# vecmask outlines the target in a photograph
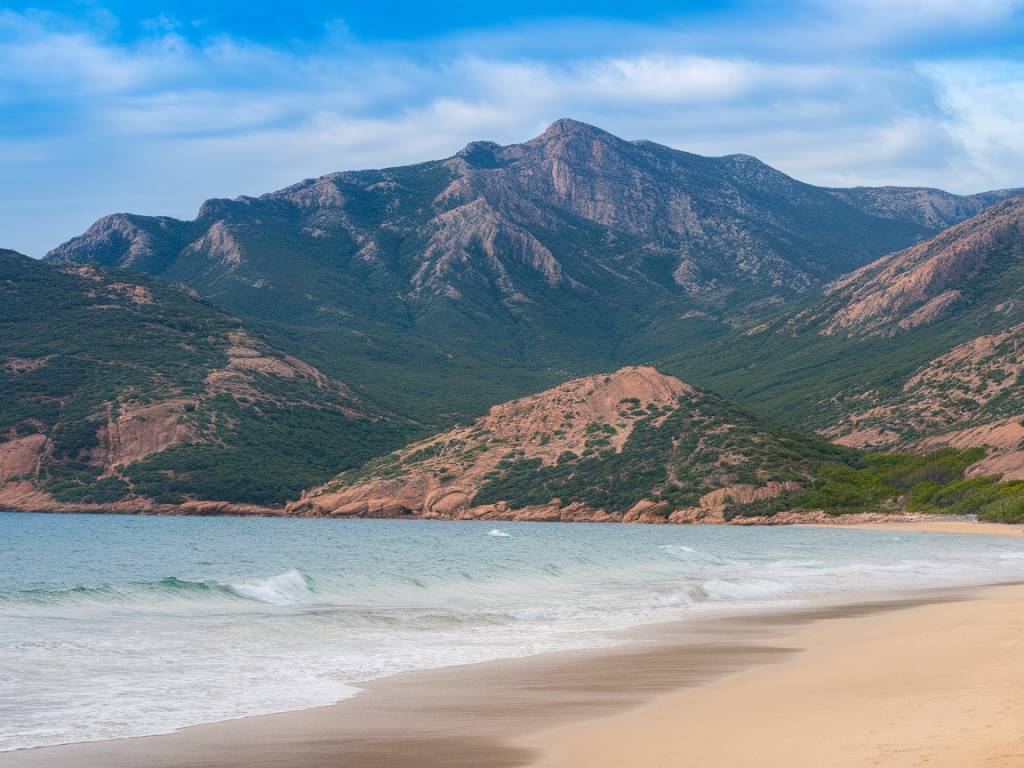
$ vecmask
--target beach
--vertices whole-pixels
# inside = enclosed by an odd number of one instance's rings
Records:
[[[365,694],[335,706],[188,728],[174,734],[16,752],[0,755],[0,765],[13,768],[223,766],[325,767],[456,766],[563,768],[582,766],[664,766],[680,764],[708,766],[911,766],[1024,766],[1024,739],[1018,726],[1024,713],[1024,612],[1024,585],[923,593],[894,600],[712,620],[693,627],[675,622],[639,631],[632,645],[598,651],[555,653],[531,658],[407,674],[373,684]]]
[[[525,742],[541,751],[536,768],[675,765],[684,755],[687,764],[704,766],[988,766],[995,768],[1024,765],[1024,735],[1019,726],[1024,713],[1024,586],[987,588],[967,600],[910,607],[896,612],[819,622],[800,628],[790,640],[800,651],[771,666],[761,666],[692,690],[675,692],[613,718],[549,730]]]
[[[876,589],[836,589],[809,599],[730,598],[650,615],[653,620],[591,635],[613,640],[587,648],[549,650],[475,663],[451,663],[388,675],[357,684],[363,692],[337,703],[272,714],[221,719],[157,734],[0,752],[0,768],[168,768],[172,766],[317,768],[417,766],[540,767],[701,765],[710,766],[894,765],[1024,765],[1024,744],[1017,731],[1024,708],[1024,664],[1017,663],[1024,646],[1024,586],[926,586],[920,552],[945,551],[949,563],[969,564],[977,556],[1016,565],[1024,555],[1007,537],[913,535],[866,531],[610,528],[584,528],[588,553],[622,547],[632,535],[638,558],[653,548],[659,580],[683,567],[726,594],[720,576],[741,566],[717,553],[771,549],[762,565],[746,561],[745,589],[763,590],[767,572],[778,578],[809,570],[848,581],[867,567],[852,560],[838,567],[792,558],[792,549],[816,548],[849,559],[868,544],[879,560],[868,569]],[[259,598],[288,596],[292,603],[267,605],[263,619],[244,619],[264,603],[189,588],[186,594],[146,591],[144,600],[168,599],[161,611],[188,611],[193,629],[228,610],[243,610],[244,626],[295,626],[305,634],[322,622],[342,620],[350,608],[325,610],[318,574],[306,595],[289,582],[260,583]],[[356,523],[336,530],[348,542],[358,533],[379,544],[400,533],[405,557],[410,537],[430,534],[453,555],[471,546],[505,559],[536,536],[536,563],[564,550],[565,542],[542,543],[581,529],[538,525],[509,526],[505,540],[467,524],[436,526]],[[271,524],[220,522],[224,535],[263,535]],[[77,623],[107,616],[91,594],[89,603],[74,608]],[[405,652],[422,656],[436,640],[428,626]],[[117,709],[128,719],[165,703],[147,693],[140,706]],[[139,611],[134,594],[117,592],[116,615]],[[168,657],[162,679],[171,687],[186,658]],[[167,522],[130,522],[157,536]],[[689,546],[663,544],[665,535],[688,535]],[[295,527],[295,545],[307,545],[307,528]],[[217,673],[231,679],[240,674],[231,665],[216,667]],[[52,610],[66,616],[68,596],[62,594]],[[602,578],[617,579],[630,572],[617,565]],[[449,577],[430,589],[452,595]],[[142,628],[161,627],[143,610]],[[654,582],[636,581],[631,589],[654,590]],[[622,617],[617,601],[601,614]],[[221,688],[227,681],[210,676],[206,687]],[[76,686],[63,687],[67,698],[83,694]],[[582,592],[572,600],[594,600],[597,593]],[[197,530],[214,533],[209,522],[196,522]],[[471,644],[481,629],[461,635]],[[288,532],[276,527],[279,548]],[[154,671],[137,679],[152,685]],[[529,633],[543,628],[530,617]],[[165,714],[180,719],[180,705]],[[525,620],[519,616],[502,634]],[[235,591],[255,589],[244,582]]]
[[[908,520],[898,520],[890,522],[857,523],[850,525],[839,523],[835,526],[827,525],[813,525],[809,527],[843,527],[859,530],[892,531],[924,533],[940,533],[947,534],[1015,537],[1024,536],[1024,526],[985,522],[961,518],[946,518],[939,516],[933,516],[928,519]]]

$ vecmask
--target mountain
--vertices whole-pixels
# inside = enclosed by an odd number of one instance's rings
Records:
[[[907,187],[891,187],[862,187],[828,190],[836,197],[864,211],[886,218],[915,223],[922,227],[939,230],[952,226],[1007,198],[1024,194],[1024,189],[997,190],[970,195],[957,195],[933,188]]]
[[[749,156],[703,157],[645,141],[629,142],[581,122],[560,119],[534,140],[507,146],[475,141],[451,158],[404,167],[328,174],[261,197],[206,201],[193,221],[121,214],[106,217],[50,253],[50,260],[127,267],[190,286],[213,303],[261,330],[273,343],[411,417],[440,426],[478,414],[489,405],[587,372],[657,359],[776,311],[781,303],[811,294],[821,285],[888,252],[908,246],[995,200],[1001,193],[963,197],[937,191],[893,188],[837,190],[803,184]]]
[[[1019,263],[1024,243],[1024,198],[1017,197],[1002,203],[922,243],[876,260],[827,286],[831,301],[818,306],[827,314],[820,332],[827,334],[843,332],[852,336],[898,334],[919,326],[931,325],[946,315],[995,309],[1010,282],[1014,294],[1020,283]],[[809,312],[797,317],[796,322],[822,323],[822,316]],[[1003,307],[1000,312],[1007,314],[1013,307]]]
[[[0,507],[24,509],[76,509],[109,508],[139,511],[172,504],[191,511],[224,510],[231,504],[277,506],[307,486],[324,481],[345,464],[354,465],[407,440],[413,430],[308,363],[273,348],[238,320],[223,313],[192,293],[143,275],[84,265],[42,263],[12,251],[0,251],[0,414]]]
[[[348,471],[289,506],[291,514],[353,516],[674,522],[722,521],[742,512],[744,506],[781,497],[798,497],[814,485],[817,472],[827,462],[852,462],[858,454],[816,438],[779,427],[650,367],[627,367],[615,372],[578,378],[541,393],[493,407],[486,416],[375,460],[360,469]]]
[[[748,402],[765,404],[768,411],[800,414],[799,422],[847,445],[925,450],[948,444],[960,448],[985,445],[991,454],[973,471],[1024,479],[1024,386],[1024,196],[1003,201],[921,243],[879,259],[828,285],[825,298],[701,350],[696,381]],[[682,356],[666,364],[669,369],[684,374],[693,365]]]

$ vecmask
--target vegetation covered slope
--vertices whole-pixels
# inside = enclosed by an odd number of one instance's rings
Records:
[[[340,465],[358,463],[394,445],[403,431],[340,383],[300,360],[272,349],[241,324],[192,294],[147,277],[80,265],[44,264],[8,250],[0,252],[0,465],[0,499],[7,508],[56,508],[62,505],[120,504],[126,508],[144,508],[149,504],[209,500],[267,505],[280,503],[336,472]]]
[[[811,488],[819,468],[827,462],[849,463],[857,460],[858,452],[774,425],[718,398],[648,367],[628,367],[613,373],[583,377],[538,394],[498,406],[473,423],[414,444],[342,475],[289,507],[296,514],[453,517],[525,517],[533,519],[721,520],[743,505],[783,495],[794,496]]]
[[[883,258],[831,284],[826,297],[772,321],[706,346],[701,353],[672,359],[665,368],[775,414],[792,413],[803,426],[814,428],[847,445],[930,449],[949,444],[956,447],[987,446],[991,449],[980,471],[1004,474],[1008,478],[1024,477],[1024,426],[1024,389],[1021,385],[1024,333],[1024,198],[1011,198],[922,243]]]
[[[277,345],[418,419],[441,424],[479,413],[489,405],[587,372],[653,359],[725,331],[882,254],[910,244],[990,202],[989,198],[953,196],[931,190],[826,190],[799,182],[748,156],[703,157],[648,142],[630,142],[573,120],[560,120],[533,141],[507,146],[477,141],[449,159],[392,169],[328,174],[261,197],[207,201],[194,221],[120,214],[107,217],[50,254],[50,259],[129,267],[190,285],[218,306],[253,323]]]

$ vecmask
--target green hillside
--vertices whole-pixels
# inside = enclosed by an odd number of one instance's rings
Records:
[[[64,503],[100,504],[146,500],[174,503],[195,499],[278,505],[337,471],[340,466],[358,463],[406,438],[413,431],[365,402],[343,384],[274,349],[248,331],[245,326],[194,295],[145,276],[83,266],[44,264],[8,250],[0,253],[0,390],[0,454],[9,458],[0,480],[10,484],[25,480]]]

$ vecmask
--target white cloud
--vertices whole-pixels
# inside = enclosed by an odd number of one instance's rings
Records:
[[[643,46],[641,29],[630,27],[630,50],[555,58],[515,55],[477,35],[474,45],[373,47],[360,44],[341,28],[319,45],[303,51],[276,49],[222,36],[194,44],[179,37],[173,23],[154,24],[154,35],[134,45],[118,45],[91,31],[8,12],[0,14],[0,100],[7,103],[8,123],[0,148],[0,173],[11,182],[0,187],[0,231],[23,232],[23,240],[0,244],[24,247],[38,255],[113,209],[191,216],[206,197],[265,193],[303,178],[337,170],[409,163],[449,155],[470,140],[486,138],[506,143],[530,138],[556,117],[570,116],[592,122],[627,138],[647,138],[705,154],[750,153],[799,178],[821,184],[923,184],[965,191],[1024,184],[1024,148],[1019,127],[1024,116],[1024,72],[1019,61],[921,63],[881,56],[827,55],[811,50],[792,57],[761,49],[712,51],[661,30]],[[894,15],[893,29],[905,22],[956,25],[960,5],[942,0],[910,0],[915,10]],[[829,19],[856,19],[861,33],[881,23],[882,0],[855,0],[828,7]],[[982,0],[978,13],[990,23],[1016,11],[1017,0]],[[822,14],[802,26],[775,30],[777,46],[816,34]],[[59,217],[48,204],[30,205],[25,200],[54,201],[54,189],[63,196]]]
[[[969,61],[922,65],[921,70],[935,81],[940,101],[947,114],[947,128],[965,149],[967,160],[958,170],[967,185],[1024,186],[1024,69],[1024,62],[1002,60]]]

